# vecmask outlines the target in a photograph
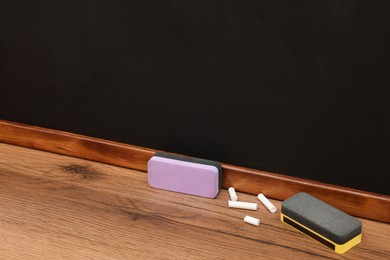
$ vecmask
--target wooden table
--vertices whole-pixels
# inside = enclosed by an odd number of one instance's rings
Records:
[[[75,158],[0,143],[0,259],[208,259],[311,259],[315,258],[340,259],[390,259],[390,224],[363,219],[363,242],[343,255],[338,255],[319,243],[295,231],[281,222],[278,213],[272,215],[259,203],[258,211],[249,211],[227,208],[228,195],[226,190],[222,190],[216,199],[208,199],[154,189],[147,186],[147,173]],[[261,219],[261,225],[257,227],[244,223],[243,219],[247,214]],[[256,196],[238,193],[239,200],[257,202]],[[280,201],[273,201],[276,206],[280,211]]]

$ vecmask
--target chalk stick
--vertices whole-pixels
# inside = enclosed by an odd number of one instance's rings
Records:
[[[235,187],[229,187],[228,190],[229,196],[231,201],[237,201],[238,199],[237,193],[236,192],[234,188]]]
[[[245,222],[252,225],[259,226],[260,222],[260,219],[255,218],[250,216],[245,216],[244,218],[244,222]]]
[[[257,203],[245,202],[238,201],[234,201],[228,200],[228,206],[232,208],[246,209],[249,210],[257,210]]]

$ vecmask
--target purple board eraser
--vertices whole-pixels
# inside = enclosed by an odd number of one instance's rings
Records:
[[[209,198],[215,198],[217,195],[221,187],[222,171],[220,163],[213,161],[181,156],[161,152],[157,152],[148,162],[148,182],[151,187],[161,189]]]

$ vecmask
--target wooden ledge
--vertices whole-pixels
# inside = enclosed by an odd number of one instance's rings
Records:
[[[233,186],[239,191],[251,194],[265,193],[268,197],[280,200],[284,200],[298,192],[305,191],[342,210],[352,215],[390,223],[390,196],[343,187],[264,171],[235,166],[223,163],[223,188]],[[77,157],[143,171],[147,171],[147,162],[157,150],[150,149],[66,132],[12,122],[0,119],[0,142]]]

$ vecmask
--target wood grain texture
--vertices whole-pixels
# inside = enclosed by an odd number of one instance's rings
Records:
[[[0,251],[1,259],[260,259],[384,259],[390,255],[390,246],[387,240],[390,233],[390,224],[362,219],[363,227],[363,242],[343,255],[338,255],[323,245],[293,230],[279,220],[279,214],[270,214],[260,203],[258,211],[249,211],[227,208],[228,195],[226,190],[222,190],[216,199],[208,199],[150,188],[147,183],[147,175],[142,172],[65,156],[0,143]],[[247,214],[261,219],[260,227],[255,227],[244,223],[243,218]],[[243,201],[257,202],[256,196],[238,192],[239,199]],[[280,202],[273,200],[274,203],[280,211]]]
[[[284,200],[296,193],[302,191],[306,191],[319,198],[352,215],[390,223],[390,196],[357,190],[283,175],[264,171],[235,166],[223,163],[223,188],[234,186],[240,191],[251,194],[266,193],[271,198]],[[95,138],[49,129],[0,120],[0,142],[38,149],[115,165],[145,171],[147,167],[147,162],[156,150]]]
[[[0,142],[12,144],[71,156],[97,161],[144,171],[147,169],[146,165],[148,160],[153,156],[155,150],[135,146],[76,134],[23,124],[0,120]]]

